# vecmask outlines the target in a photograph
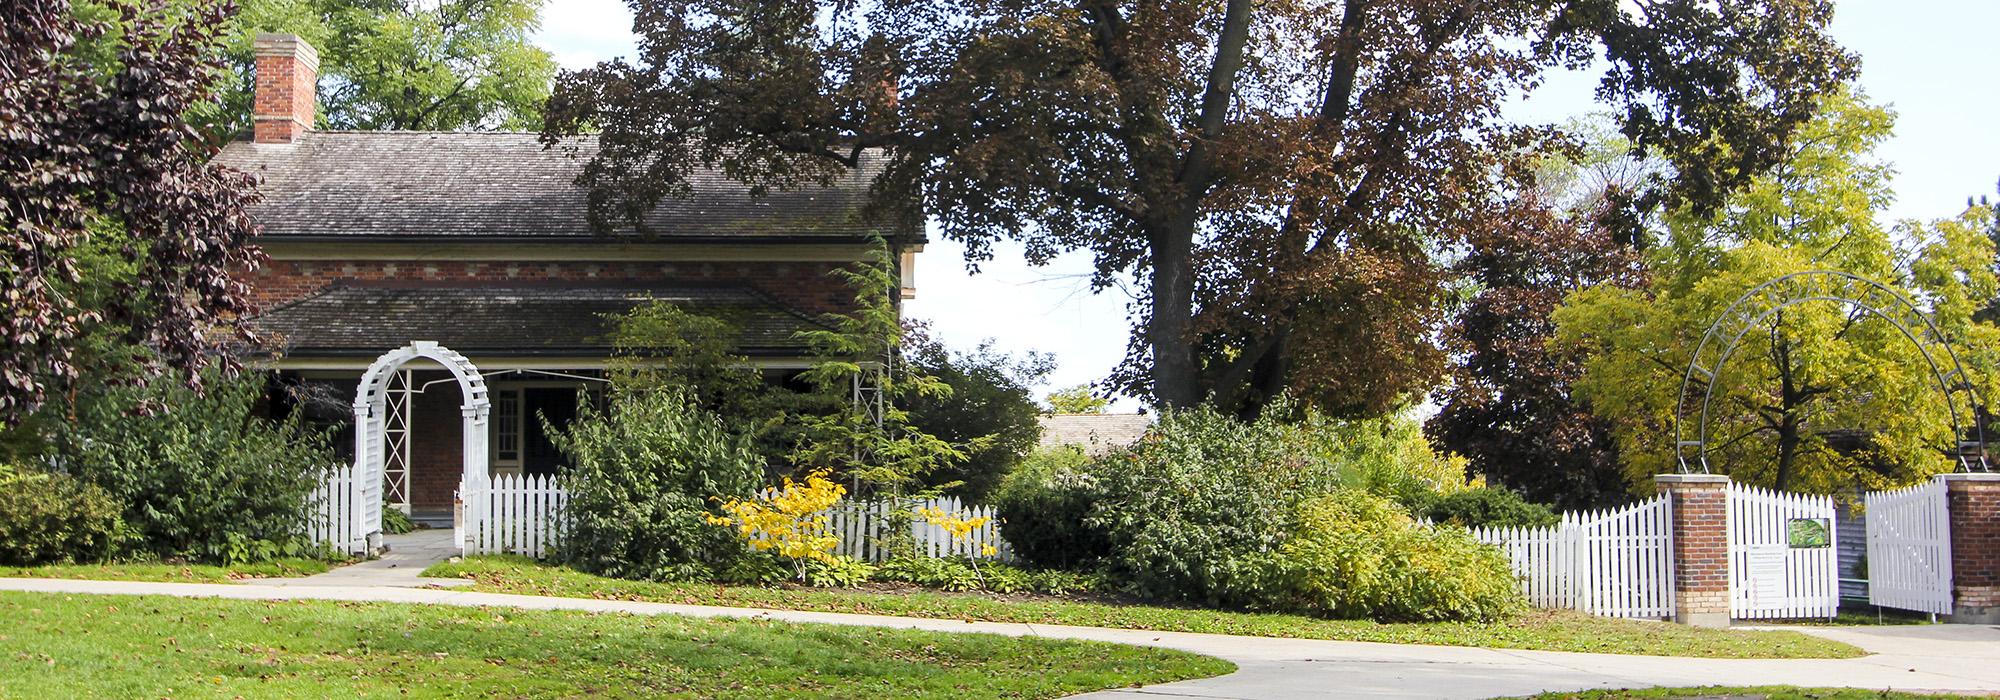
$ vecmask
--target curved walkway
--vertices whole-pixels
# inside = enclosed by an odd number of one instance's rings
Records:
[[[1861,646],[1875,655],[1850,660],[1718,660],[1286,639],[1080,627],[980,622],[500,594],[438,589],[356,585],[270,586],[0,578],[0,590],[87,594],[162,595],[262,600],[313,599],[415,603],[621,613],[754,618],[793,622],[887,627],[1100,641],[1171,648],[1219,657],[1237,663],[1239,671],[1221,677],[1090,694],[1087,698],[1480,698],[1596,688],[1717,685],[1789,685],[2000,693],[2000,628],[1950,625],[1813,629],[1808,631]]]

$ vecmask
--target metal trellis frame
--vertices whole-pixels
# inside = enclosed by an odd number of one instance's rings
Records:
[[[1987,408],[1953,349],[1949,338],[1938,328],[1932,318],[1901,292],[1874,280],[1842,271],[1812,270],[1784,275],[1760,284],[1739,297],[1709,325],[1685,371],[1674,416],[1676,461],[1682,473],[1708,473],[1709,431],[1713,385],[1746,333],[1763,326],[1785,308],[1814,301],[1834,302],[1868,313],[1889,323],[1916,346],[1946,400],[1960,471],[1989,471],[1983,422]],[[1700,384],[1699,413],[1693,440],[1684,433],[1697,380]],[[1963,400],[1968,405],[1962,412],[1957,402]]]

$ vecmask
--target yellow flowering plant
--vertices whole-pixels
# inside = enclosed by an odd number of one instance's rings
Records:
[[[983,527],[992,520],[991,516],[968,517],[962,512],[950,512],[934,507],[925,507],[918,510],[918,515],[931,524],[945,530],[955,545],[970,540],[973,532]],[[980,551],[983,556],[990,557],[997,555],[997,548],[990,543],[981,545]],[[968,557],[975,574],[980,576],[983,586],[984,580],[978,566],[978,557]]]
[[[838,545],[839,539],[828,532],[826,511],[838,503],[847,493],[844,487],[828,479],[826,470],[811,472],[800,482],[785,477],[781,487],[760,497],[727,500],[720,507],[724,514],[707,516],[710,524],[731,528],[753,549],[773,552],[792,561],[801,580],[806,579],[805,562],[833,563],[837,557],[830,552]]]

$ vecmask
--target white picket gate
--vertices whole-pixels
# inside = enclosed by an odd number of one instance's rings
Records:
[[[1542,528],[1477,528],[1471,531],[1477,540],[1498,546],[1509,557],[1525,598],[1538,607],[1572,609],[1603,616],[1658,619],[1672,616],[1674,607],[1671,506],[1665,495],[1627,507],[1601,511],[1564,513],[1558,526]]]
[[[1788,493],[1733,483],[1729,486],[1727,514],[1728,527],[1731,616],[1735,618],[1799,618],[1836,616],[1839,603],[1837,530],[1834,526],[1834,505],[1831,497]]]
[[[366,532],[363,527],[361,501],[365,494],[357,482],[355,466],[342,465],[332,469],[310,495],[307,510],[307,534],[311,542],[329,547],[342,554],[363,554],[367,549]]]
[[[990,557],[1011,562],[1012,550],[999,533],[997,511],[991,506],[965,506],[958,498],[948,496],[906,502],[900,506],[911,513],[910,531],[920,554],[932,557],[987,557],[984,548],[990,544],[997,551]],[[887,500],[844,501],[824,512],[829,531],[840,539],[834,554],[875,562],[887,560],[891,554],[881,546],[892,513],[899,507]],[[929,523],[917,513],[926,508],[933,508],[968,518],[987,517],[988,521],[961,541],[955,541],[943,527]]]
[[[537,558],[549,555],[559,542],[562,510],[569,496],[552,475],[522,475],[502,474],[494,476],[486,485],[469,485],[460,495],[462,506],[460,529],[465,554],[514,554]]]
[[[1871,492],[1864,495],[1867,548],[1866,563],[1870,603],[1877,605],[1937,614],[1951,614],[1953,609],[1949,515],[1947,507],[1945,482],[1939,478],[1926,483],[1899,490]]]

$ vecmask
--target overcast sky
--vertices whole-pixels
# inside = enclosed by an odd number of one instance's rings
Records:
[[[2000,93],[1994,87],[2000,47],[1993,34],[2000,25],[2000,3],[1992,0],[1840,0],[1832,31],[1839,41],[1862,57],[1861,87],[1873,101],[1888,103],[1898,114],[1896,134],[1878,154],[1898,169],[1894,185],[1899,198],[1888,214],[1894,218],[1939,218],[1956,214],[1970,195],[1993,194],[2000,167]],[[918,298],[907,307],[913,316],[928,320],[953,347],[970,348],[987,338],[997,338],[999,347],[1016,352],[1032,350],[1054,353],[1059,364],[1049,386],[1060,387],[1099,380],[1121,360],[1128,340],[1125,310],[1129,298],[1116,290],[1093,296],[1088,287],[1089,257],[1075,253],[1041,269],[1024,265],[1016,248],[1002,247],[978,275],[967,273],[960,246],[934,236],[918,262]],[[632,17],[621,0],[561,0],[547,4],[539,40],[565,68],[582,68],[610,58],[633,55]],[[1559,76],[1509,112],[1513,119],[1532,122],[1558,122],[1593,111],[1594,75]]]

